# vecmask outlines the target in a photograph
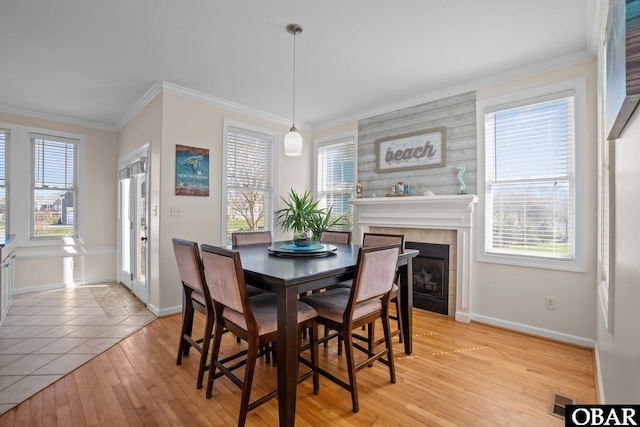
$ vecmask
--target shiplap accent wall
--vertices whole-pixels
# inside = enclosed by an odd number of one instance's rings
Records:
[[[465,165],[466,169],[465,177],[466,187],[465,193],[476,194],[477,190],[476,107],[475,91],[462,94],[369,118],[359,121],[358,144],[358,173],[363,189],[363,197],[382,197],[391,192],[391,185],[400,181],[411,184],[411,195],[422,195],[428,190],[437,195],[450,195],[460,193],[457,166]],[[446,127],[446,167],[383,173],[376,173],[376,139],[436,128]]]

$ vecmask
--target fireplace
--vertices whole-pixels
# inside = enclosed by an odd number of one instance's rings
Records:
[[[356,226],[354,241],[361,239],[362,234],[374,229],[393,234],[405,234],[407,241],[415,241],[456,245],[450,248],[451,263],[449,271],[449,292],[448,299],[451,305],[448,310],[450,316],[454,316],[456,320],[469,323],[470,291],[473,282],[472,261],[475,257],[475,207],[478,200],[477,196],[470,194],[457,195],[396,197],[362,198],[349,199],[349,203],[355,207],[355,222]],[[455,237],[453,242],[430,238],[412,237],[418,232],[431,230],[435,233],[452,231]]]
[[[438,313],[448,315],[449,279],[449,245],[414,242],[406,242],[405,247],[412,249],[419,249],[419,254],[413,261],[413,305],[414,307]]]

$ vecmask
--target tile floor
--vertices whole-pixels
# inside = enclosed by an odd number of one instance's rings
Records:
[[[114,282],[102,284],[16,295],[0,329],[0,415],[117,343],[154,319],[154,315],[122,285]]]

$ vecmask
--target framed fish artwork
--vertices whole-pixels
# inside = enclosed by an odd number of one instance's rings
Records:
[[[176,166],[175,195],[202,196],[209,196],[209,149],[206,149],[181,145],[176,145]]]

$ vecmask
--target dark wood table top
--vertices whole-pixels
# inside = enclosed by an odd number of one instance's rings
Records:
[[[271,253],[267,248],[272,245],[283,245],[291,242],[285,241],[261,245],[247,245],[232,247],[240,252],[241,259],[247,283],[260,282],[268,289],[272,291],[274,287],[281,287],[298,286],[300,292],[320,288],[352,278],[354,274],[360,245],[330,244],[338,249],[331,254],[321,257],[283,257]],[[419,253],[415,249],[405,249],[400,257],[399,264],[406,263],[406,259],[414,257]]]

